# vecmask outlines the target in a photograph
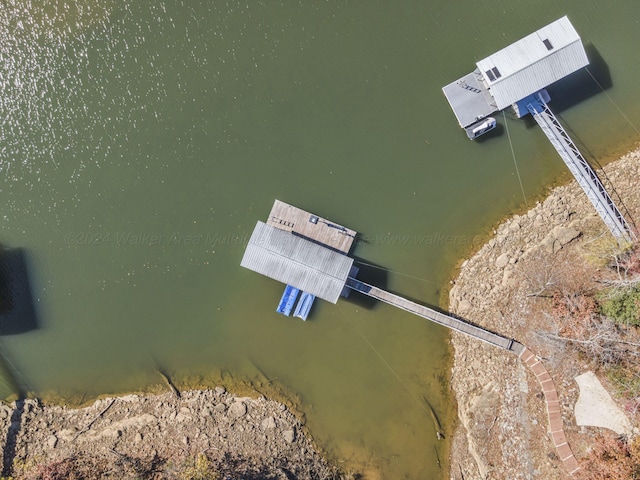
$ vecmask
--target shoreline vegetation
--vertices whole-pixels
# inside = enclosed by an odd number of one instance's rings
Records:
[[[453,361],[451,387],[458,405],[458,425],[452,439],[450,479],[549,478],[630,478],[629,473],[640,474],[640,443],[629,435],[622,439],[607,429],[576,424],[574,409],[580,393],[575,377],[593,370],[637,429],[640,403],[640,382],[637,364],[640,312],[636,298],[639,284],[638,248],[620,249],[575,181],[554,188],[534,206],[504,220],[480,248],[460,263],[458,273],[449,291],[449,309],[472,322],[521,342],[531,349],[551,376],[558,398],[553,407],[562,416],[563,441],[551,434],[552,409],[546,403],[547,393],[525,363],[512,355],[452,332]],[[618,204],[626,208],[626,214],[637,226],[640,222],[640,194],[636,184],[640,174],[640,147],[617,159],[597,172]],[[573,477],[569,477],[559,445],[569,445],[581,468]],[[625,466],[616,471],[613,463]],[[617,462],[606,461],[615,457]]]

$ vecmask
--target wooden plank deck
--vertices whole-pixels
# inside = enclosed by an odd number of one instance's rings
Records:
[[[282,230],[288,231],[348,255],[356,236],[357,232],[318,216],[276,199],[267,220],[267,224]]]
[[[521,353],[523,347],[520,343],[459,319],[416,303],[399,296],[360,281],[352,277],[348,277],[346,285],[350,288],[383,302],[402,309],[451,329],[468,335],[485,342],[503,349],[511,351],[517,354]]]

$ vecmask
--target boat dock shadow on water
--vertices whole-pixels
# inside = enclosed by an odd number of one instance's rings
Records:
[[[29,263],[26,251],[20,248],[12,249],[5,249],[0,247],[0,336],[25,333],[39,328],[39,321],[31,287]],[[7,431],[2,450],[2,476],[7,477],[12,474],[13,464],[16,454],[16,446],[17,438],[22,428],[22,418],[28,391],[33,390],[11,361],[6,351],[0,347],[0,390],[2,397],[17,396],[10,420],[10,425]]]
[[[30,271],[27,253],[20,247],[15,249],[0,249],[0,336],[18,334],[28,332],[39,328],[40,324],[33,296],[30,279]]]

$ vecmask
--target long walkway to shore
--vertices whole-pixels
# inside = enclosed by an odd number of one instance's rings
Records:
[[[511,351],[519,356],[525,347],[518,342],[500,335],[451,315],[440,312],[369,284],[356,279],[352,277],[348,277],[346,286],[363,294],[429,320],[452,330],[460,332],[505,350]]]
[[[522,344],[455,317],[437,311],[348,276],[346,286],[370,297],[397,307],[446,327],[516,354],[535,376],[541,387],[544,395],[549,425],[549,435],[567,472],[572,475],[580,469],[579,465],[567,440],[564,430],[560,402],[553,380],[544,366],[535,354]]]

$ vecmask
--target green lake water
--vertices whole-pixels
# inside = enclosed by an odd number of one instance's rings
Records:
[[[37,329],[0,337],[3,355],[32,391],[84,397],[142,389],[157,382],[156,364],[175,377],[216,378],[223,372],[251,380],[258,370],[296,397],[318,444],[370,478],[407,479],[446,478],[446,442],[438,442],[424,399],[430,401],[449,433],[456,411],[448,387],[448,331],[388,306],[341,300],[337,305],[317,301],[307,323],[275,314],[283,286],[239,267],[246,240],[257,220],[265,220],[275,197],[357,230],[363,236],[353,252],[361,261],[382,267],[375,280],[393,291],[436,306],[458,260],[473,249],[497,220],[542,196],[547,186],[567,178],[564,166],[542,132],[530,122],[507,116],[524,198],[505,131],[481,142],[468,142],[443,97],[441,87],[473,69],[476,61],[567,13],[581,35],[604,93],[584,71],[552,91],[552,106],[586,155],[601,161],[637,141],[640,16],[637,0],[567,2],[510,0],[452,1],[182,1],[8,0],[0,8],[0,243],[21,257],[28,276]]]

